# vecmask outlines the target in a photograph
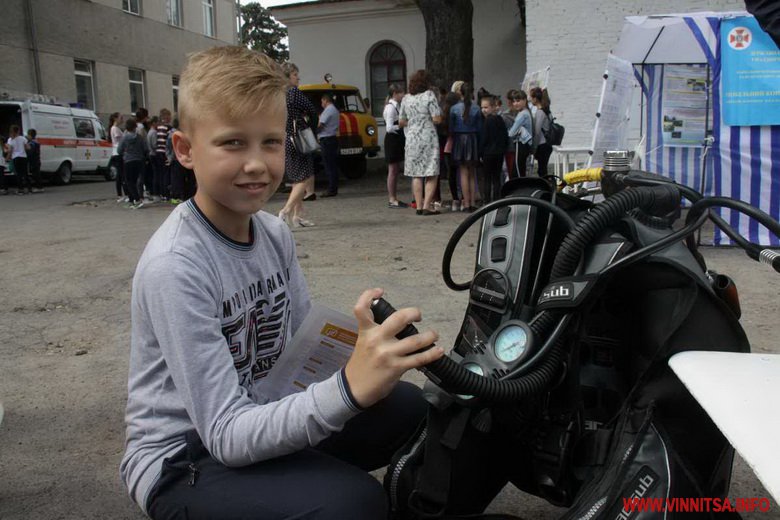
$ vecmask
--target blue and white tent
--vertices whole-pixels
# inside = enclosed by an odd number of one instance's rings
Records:
[[[780,219],[780,125],[756,126],[728,126],[723,119],[721,26],[724,21],[738,17],[752,17],[746,12],[703,12],[698,13],[627,17],[617,47],[612,51],[615,55],[634,64],[636,77],[642,89],[644,101],[642,130],[645,138],[645,169],[669,176],[708,195],[734,197],[760,208],[776,219]],[[710,130],[713,141],[702,170],[702,144],[687,146],[664,146],[662,105],[664,97],[664,73],[670,65],[686,65],[702,68],[711,86],[706,127]],[[780,246],[780,241],[751,219],[726,209],[720,209],[719,214],[744,236],[753,242],[774,247]],[[716,229],[713,244],[730,244],[730,239]]]

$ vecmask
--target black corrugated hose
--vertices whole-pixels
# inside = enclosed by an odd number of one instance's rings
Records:
[[[603,231],[632,209],[637,208],[648,210],[659,203],[667,206],[676,203],[679,207],[679,192],[672,186],[637,187],[620,191],[592,209],[564,239],[555,257],[551,275],[551,281],[575,274],[585,248]],[[532,371],[515,379],[503,380],[481,376],[468,370],[448,357],[444,357],[424,367],[439,380],[438,385],[451,393],[474,395],[489,401],[498,402],[516,401],[539,392],[548,386],[554,379],[564,359],[563,345],[560,338],[550,351],[549,355]],[[535,317],[529,325],[538,344],[549,335],[563,313],[544,310]]]

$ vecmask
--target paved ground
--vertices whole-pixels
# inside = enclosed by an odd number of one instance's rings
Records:
[[[130,283],[136,262],[148,237],[172,209],[168,206],[155,206],[132,212],[115,203],[112,183],[85,180],[65,187],[49,187],[43,195],[0,197],[0,397],[7,411],[0,432],[0,519],[139,519],[143,517],[127,497],[117,475],[123,446],[123,419],[129,339],[129,309]],[[465,294],[449,292],[441,280],[441,255],[448,238],[463,216],[445,213],[437,217],[416,217],[412,211],[387,210],[382,178],[376,175],[344,187],[339,197],[308,204],[310,215],[318,227],[295,231],[301,262],[315,299],[348,312],[362,288],[384,286],[389,300],[398,306],[417,305],[423,309],[424,324],[440,331],[443,345],[452,345],[465,309]],[[711,266],[734,277],[741,291],[745,328],[757,352],[778,352],[780,279],[746,258],[739,250],[707,249],[705,253]],[[558,511],[541,501],[507,489],[490,509],[514,513],[529,518],[556,518]],[[768,496],[750,470],[740,461],[736,462],[731,496]],[[474,266],[474,234],[466,237],[452,264],[455,280],[467,280]],[[760,519],[780,518],[780,509],[773,503],[773,513],[753,515]],[[277,212],[285,199],[277,194],[268,207]]]

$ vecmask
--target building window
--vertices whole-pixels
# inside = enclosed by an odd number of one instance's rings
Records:
[[[137,69],[129,69],[129,84],[130,90],[131,112],[136,112],[138,108],[146,106],[144,94],[144,71]]]
[[[95,99],[93,86],[92,65],[90,61],[74,60],[74,68],[76,85],[77,101],[80,106],[93,110],[95,109],[94,99]]]
[[[141,0],[122,0],[123,10],[126,12],[137,15],[141,15],[140,8]]]
[[[183,26],[182,21],[182,11],[181,0],[166,0],[167,5],[168,21],[169,24],[174,26],[181,27]]]
[[[173,108],[174,114],[178,112],[179,88],[179,76],[173,76],[172,79],[173,104]]]
[[[213,37],[215,36],[214,23],[214,0],[202,0],[202,5],[204,25],[204,33],[206,36]]]
[[[381,43],[371,53],[369,58],[371,95],[371,112],[376,117],[381,117],[390,85],[395,84],[406,85],[406,63],[405,56],[401,48],[392,43]]]

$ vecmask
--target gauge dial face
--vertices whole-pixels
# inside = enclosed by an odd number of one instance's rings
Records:
[[[528,344],[528,335],[525,329],[518,325],[509,325],[500,332],[495,339],[494,350],[496,357],[503,362],[508,363],[514,362],[524,354]]]
[[[477,374],[484,377],[484,372],[481,366],[475,363],[469,362],[462,365],[465,369]],[[473,395],[457,394],[461,399],[468,400],[473,398]]]
[[[481,376],[484,376],[484,372],[481,366],[475,363],[465,363],[462,367],[466,369]]]

